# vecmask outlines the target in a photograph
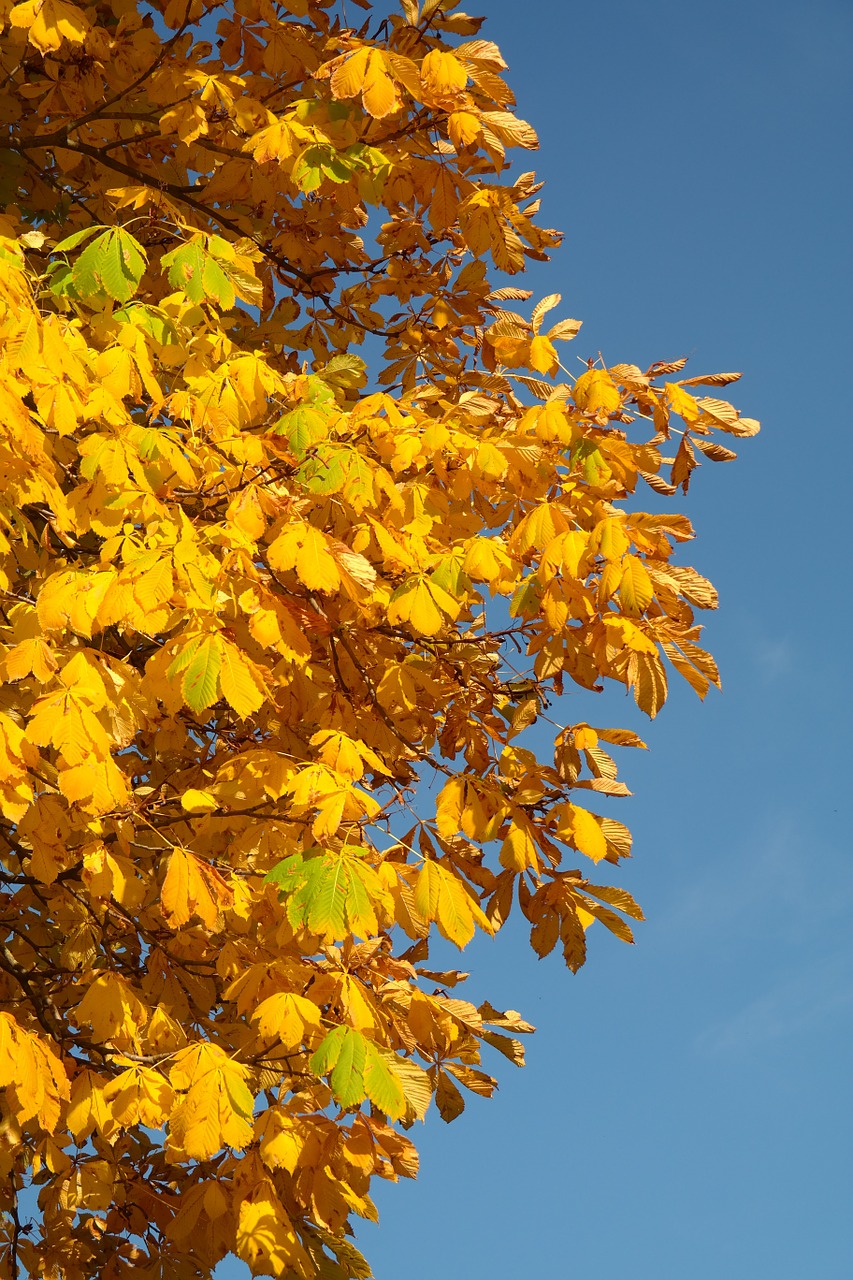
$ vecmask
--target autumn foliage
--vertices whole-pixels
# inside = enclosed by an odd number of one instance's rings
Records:
[[[468,1092],[491,1094],[493,1050],[521,1064],[522,1016],[464,1000],[458,974],[429,967],[434,933],[463,949],[476,932],[523,925],[540,957],[558,948],[575,971],[594,923],[629,942],[639,906],[610,881],[632,838],[608,807],[626,794],[610,749],[644,746],[633,732],[564,721],[563,686],[626,685],[650,717],[664,704],[670,667],[702,695],[719,679],[694,614],[717,604],[710,582],[675,557],[693,529],[660,498],[686,489],[697,462],[735,456],[720,440],[758,430],[716,393],[737,374],[683,378],[684,360],[652,366],[581,364],[563,354],[580,323],[509,282],[561,238],[539,224],[538,182],[507,156],[537,146],[533,128],[515,115],[502,57],[476,20],[437,0],[372,10],[365,0],[96,0],[7,0],[0,10],[0,788],[0,1276],[54,1280],[203,1278],[231,1251],[261,1275],[342,1280],[371,1274],[351,1241],[354,1218],[375,1218],[370,1180],[415,1176],[418,1158],[406,1130],[432,1108],[452,1120]],[[636,489],[651,489],[653,514],[634,507]]]

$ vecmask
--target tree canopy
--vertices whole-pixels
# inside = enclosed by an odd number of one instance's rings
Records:
[[[375,1217],[370,1181],[415,1176],[418,1157],[407,1130],[434,1108],[447,1121],[463,1111],[465,1092],[492,1093],[491,1050],[521,1065],[523,1016],[465,1000],[462,974],[429,966],[435,934],[463,949],[476,932],[523,925],[538,956],[559,949],[573,972],[583,964],[591,925],[629,941],[641,908],[610,879],[632,846],[628,827],[604,811],[627,793],[610,749],[645,745],[632,731],[564,721],[564,686],[625,685],[650,717],[663,705],[669,666],[703,696],[719,675],[701,640],[695,611],[716,607],[714,587],[674,554],[694,531],[660,499],[687,489],[698,462],[733,459],[727,440],[759,429],[717,394],[737,373],[683,377],[685,362],[565,366],[562,352],[580,328],[555,294],[536,300],[511,281],[561,240],[541,223],[536,175],[508,157],[537,147],[535,130],[516,114],[502,56],[474,18],[439,0],[372,6],[365,0],[95,0],[5,0],[0,45],[0,1082],[0,1275],[66,1280],[192,1280],[232,1252],[263,1276],[346,1280],[371,1274],[352,1241],[354,1219]],[[652,490],[652,513],[635,505],[637,486]]]

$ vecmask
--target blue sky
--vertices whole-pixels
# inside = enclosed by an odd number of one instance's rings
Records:
[[[419,1182],[378,1189],[383,1223],[360,1236],[379,1280],[539,1276],[644,1280],[851,1280],[853,1260],[849,1215],[853,998],[853,851],[848,833],[850,680],[850,414],[845,382],[851,343],[850,125],[853,7],[841,0],[675,2],[611,0],[580,4],[491,0],[483,34],[501,45],[522,114],[540,131],[545,221],[566,230],[566,242],[551,264],[531,272],[530,288],[563,293],[563,313],[585,320],[573,354],[640,363],[690,354],[690,371],[745,370],[730,398],[764,427],[733,464],[703,466],[687,498],[673,499],[698,525],[688,559],[717,583],[723,601],[705,634],[722,667],[724,691],[701,704],[680,681],[665,712],[650,727],[619,694],[597,701],[581,691],[566,702],[565,718],[646,728],[651,753],[624,753],[623,773],[636,795],[615,812],[635,830],[635,858],[621,873],[649,916],[632,950],[598,931],[587,967],[573,978],[554,957],[538,963],[519,929],[465,953],[475,995],[519,1009],[538,1026],[523,1072],[497,1061],[501,1090],[447,1127],[434,1114],[416,1135],[423,1157]]]
[[[719,586],[723,604],[705,634],[722,668],[724,691],[701,704],[681,681],[662,715],[651,727],[618,692],[597,700],[582,691],[565,700],[565,719],[637,727],[653,751],[624,753],[623,775],[636,794],[615,812],[635,831],[635,858],[620,873],[648,914],[632,950],[596,929],[588,966],[573,978],[555,957],[537,962],[519,928],[465,951],[472,996],[519,1009],[538,1026],[523,1072],[496,1061],[501,1091],[446,1127],[434,1113],[414,1134],[423,1155],[420,1181],[377,1189],[382,1223],[359,1236],[379,1280],[541,1276],[644,1280],[851,1280],[853,1261],[849,1216],[853,986],[853,856],[848,832],[850,591],[849,480],[852,463],[847,385],[851,340],[850,128],[853,9],[847,0],[746,0],[555,3],[490,0],[483,36],[497,41],[508,61],[520,111],[539,131],[543,151],[529,160],[546,180],[545,221],[566,230],[564,249],[529,276],[536,293],[562,292],[562,313],[585,320],[572,354],[643,364],[689,354],[691,373],[744,369],[731,399],[765,426],[733,465],[706,464],[673,508],[688,511],[700,532],[688,559]]]

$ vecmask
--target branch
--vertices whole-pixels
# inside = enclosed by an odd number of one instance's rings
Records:
[[[53,1042],[58,1044],[62,1043],[61,1027],[58,1023],[58,1016],[49,1001],[42,1003],[34,993],[29,975],[26,971],[18,962],[6,946],[2,945],[0,949],[0,968],[13,977],[25,993],[32,1008],[33,1013],[40,1025]],[[45,1004],[50,1007],[52,1016],[57,1017],[57,1023],[52,1023],[47,1017],[45,1010]]]
[[[105,167],[155,191],[163,192],[240,238],[250,239],[266,259],[280,271],[302,282],[309,296],[322,304],[329,313],[341,322],[377,337],[390,338],[404,332],[408,325],[402,325],[396,329],[378,328],[343,312],[332,302],[329,294],[314,288],[314,281],[319,277],[339,274],[335,266],[321,268],[313,272],[305,272],[274,251],[267,242],[262,242],[257,235],[190,194],[192,188],[183,187],[145,173],[108,154],[108,148],[117,144],[108,144],[103,148],[98,148],[69,136],[67,129],[49,134],[37,135],[12,141],[0,141],[0,149],[25,153],[30,150],[60,148],[81,154]],[[127,146],[132,146],[137,139],[124,140]]]
[[[189,25],[192,0],[188,0],[184,17],[180,25],[174,33],[161,47],[155,59],[144,72],[128,86],[115,93],[111,98],[77,119],[68,128],[75,129],[92,120],[97,118],[107,109],[142,86],[147,79],[156,71]]]

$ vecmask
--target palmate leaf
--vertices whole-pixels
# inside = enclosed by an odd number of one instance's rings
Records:
[[[258,710],[264,702],[264,690],[255,668],[238,647],[225,640],[220,640],[221,662],[219,678],[222,695],[239,716],[245,719]]]
[[[349,886],[348,872],[339,860],[332,860],[324,857],[310,864],[314,870],[313,876],[288,905],[288,918],[295,927],[307,927],[310,932],[336,939],[342,939],[347,931],[346,899]]]
[[[294,853],[281,861],[268,871],[264,878],[265,883],[272,883],[277,885],[282,897],[296,891],[304,882],[304,875],[303,871],[305,859],[310,851],[306,851],[306,854]]]
[[[374,936],[378,931],[377,902],[390,914],[392,906],[388,891],[375,871],[363,859],[366,851],[359,846],[347,846],[334,853],[315,847],[302,854],[291,855],[269,871],[264,879],[278,885],[282,900],[286,901],[288,918],[293,928],[303,928],[323,938],[327,943],[343,939],[348,934],[364,937]]]
[[[294,477],[311,492],[323,495],[344,491],[348,501],[358,503],[372,495],[372,472],[370,466],[358,451],[346,446],[322,446],[315,456],[307,458]]]
[[[297,471],[295,478],[311,492],[323,495],[340,492],[344,487],[347,477],[347,454],[343,449],[323,449],[323,455],[309,458]]]
[[[168,272],[168,279],[173,288],[182,290],[190,301],[197,304],[207,301],[226,311],[234,307],[237,295],[256,306],[261,304],[263,295],[262,283],[242,266],[238,266],[233,247],[219,236],[199,234],[162,257],[161,264]]]
[[[366,1041],[359,1031],[344,1026],[337,1026],[325,1038],[310,1059],[310,1069],[318,1076],[329,1075],[332,1092],[339,1104],[345,1108],[356,1106],[363,1101],[366,1095],[363,1075],[366,1058]]]
[[[114,311],[114,317],[117,321],[129,324],[144,331],[162,346],[178,343],[178,335],[174,323],[161,308],[138,302],[133,302]]]
[[[274,434],[287,436],[292,451],[298,458],[302,458],[308,450],[328,436],[328,415],[319,407],[309,404],[302,404],[277,420],[271,430]]]
[[[407,1061],[381,1049],[357,1030],[349,1027],[337,1026],[327,1035],[310,1059],[310,1068],[317,1076],[328,1075],[332,1092],[337,1102],[344,1108],[357,1106],[367,1099],[392,1119],[402,1119],[413,1104],[409,1103],[402,1079],[394,1067],[398,1060],[402,1066],[414,1066]],[[425,1074],[418,1069],[420,1077]]]
[[[135,294],[145,269],[147,257],[143,248],[129,233],[119,226],[108,230],[90,242],[73,264],[72,277],[75,288],[84,296],[90,296],[102,291],[115,300],[124,303]]]

